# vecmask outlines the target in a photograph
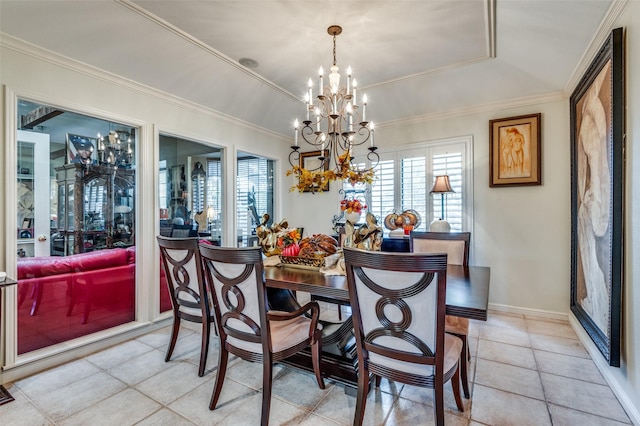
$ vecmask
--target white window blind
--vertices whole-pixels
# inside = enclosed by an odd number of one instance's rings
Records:
[[[450,223],[452,231],[457,232],[469,229],[471,225],[472,210],[472,188],[470,167],[467,163],[472,141],[470,137],[445,141],[438,141],[409,149],[403,149],[381,153],[381,160],[376,168],[376,178],[367,194],[369,209],[378,218],[380,224],[388,214],[394,211],[399,212],[409,209],[417,211],[421,217],[421,223],[416,230],[427,231],[431,222],[435,219],[442,217],[441,198],[439,194],[430,194],[436,176],[447,174],[454,193],[445,194],[445,219]]]
[[[268,213],[273,219],[273,173],[274,161],[263,158],[250,157],[237,160],[237,223],[238,237],[251,235],[256,225],[255,221],[261,218],[264,213]]]
[[[375,173],[376,179],[371,186],[370,199],[368,203],[370,212],[378,218],[378,223],[381,224],[387,214],[389,214],[394,208],[394,202],[395,186],[394,179],[395,163],[393,159],[381,160],[375,169]]]
[[[401,173],[400,210],[403,211],[410,209],[417,211],[422,218],[426,217],[427,207],[427,197],[428,191],[426,182],[427,158],[423,156],[402,158],[401,163]],[[416,230],[426,230],[424,220]]]
[[[222,208],[221,204],[222,182],[222,166],[220,160],[207,160],[207,169],[206,200],[207,208],[212,207],[214,211],[214,215],[213,220],[218,220]]]
[[[159,179],[159,208],[163,209],[167,209],[168,205],[167,200],[167,172],[168,174],[167,167],[167,161],[162,159],[159,163],[160,168]]]
[[[462,176],[463,166],[462,161],[463,153],[459,150],[440,154],[435,154],[432,158],[432,164],[433,176],[445,175],[449,175],[449,181],[454,193],[444,194],[444,198],[445,210],[443,215],[442,208],[441,195],[435,195],[432,212],[434,218],[444,218],[450,225],[452,231],[462,231],[462,199],[463,181]]]

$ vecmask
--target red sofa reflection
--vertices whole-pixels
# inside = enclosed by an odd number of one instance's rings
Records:
[[[18,259],[18,355],[119,325],[127,323],[135,320],[135,247],[103,250],[61,257],[56,256],[24,258]]]

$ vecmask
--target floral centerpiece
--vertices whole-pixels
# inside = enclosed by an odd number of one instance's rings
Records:
[[[301,239],[301,235],[298,229],[294,228],[295,229],[287,229],[281,232],[278,236],[277,244],[280,249],[281,254],[285,256],[297,256],[300,250],[298,243]]]
[[[345,220],[351,223],[354,224],[359,223],[362,213],[367,207],[365,203],[357,199],[343,199],[340,203],[340,207],[344,214]]]
[[[367,205],[357,199],[343,199],[340,203],[341,210],[348,214],[353,213],[361,214],[363,210],[367,208]]]

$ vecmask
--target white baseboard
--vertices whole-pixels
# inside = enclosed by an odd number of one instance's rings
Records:
[[[601,373],[611,389],[616,396],[634,425],[640,425],[640,407],[635,405],[636,401],[628,395],[623,386],[611,372],[612,367],[610,367],[600,352],[575,316],[572,313],[568,315],[569,322],[572,327],[598,369]]]
[[[488,308],[490,311],[536,317],[542,319],[546,319],[568,321],[598,369],[624,409],[634,425],[640,425],[640,407],[636,406],[633,398],[629,396],[622,385],[611,372],[611,368],[604,359],[602,355],[589,336],[572,313],[563,313],[497,304],[489,304]]]
[[[564,321],[568,321],[568,316],[566,313],[562,313],[537,309],[509,306],[511,305],[494,304],[490,303],[487,308],[491,311],[523,315],[531,317],[536,317],[542,319],[547,319]]]

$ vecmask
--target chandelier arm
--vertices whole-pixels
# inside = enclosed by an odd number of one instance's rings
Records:
[[[362,106],[357,105],[356,82],[349,67],[347,71],[346,85],[340,85],[340,73],[337,65],[336,38],[342,31],[341,26],[333,25],[328,28],[328,33],[332,36],[333,46],[333,63],[329,77],[329,84],[325,86],[323,82],[323,68],[319,72],[319,81],[317,97],[312,96],[312,83],[309,79],[309,92],[305,110],[306,118],[300,130],[296,119],[295,126],[295,144],[291,149],[289,161],[293,168],[289,173],[299,176],[298,190],[306,192],[320,190],[331,181],[347,181],[354,185],[358,183],[372,183],[375,177],[374,168],[380,163],[373,140],[373,124],[365,120],[367,100],[366,95],[362,97]],[[305,155],[299,151],[298,143],[299,137],[316,151],[320,152],[315,163],[295,165],[294,160],[300,161]],[[354,147],[367,144],[366,159],[355,160]],[[372,164],[367,168],[365,164]]]
[[[300,162],[300,156],[299,147],[292,147],[291,146],[292,150],[289,155],[289,162],[292,167],[294,167],[299,166]]]

